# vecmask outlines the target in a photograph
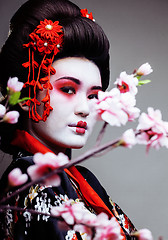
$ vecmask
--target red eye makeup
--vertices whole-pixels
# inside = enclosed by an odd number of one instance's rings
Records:
[[[55,81],[54,86],[54,88],[61,92],[62,93],[68,96],[73,96],[71,95],[75,94],[78,89],[78,84],[71,80],[67,79],[62,79]]]
[[[80,80],[73,77],[65,76],[66,77],[62,77],[55,81],[54,86],[54,87],[62,93],[63,93],[68,96],[72,96],[72,95],[76,94],[76,93],[81,85],[81,84]],[[88,99],[97,99],[98,97],[98,92],[103,89],[99,86],[94,86],[88,91],[89,93],[87,95]]]
[[[98,99],[98,92],[102,90],[99,89],[93,89],[95,90],[91,90],[88,95],[88,99]]]

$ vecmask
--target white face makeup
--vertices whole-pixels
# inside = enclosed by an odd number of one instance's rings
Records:
[[[56,147],[55,152],[62,148],[80,148],[84,146],[93,127],[95,123],[95,113],[93,106],[98,93],[101,89],[101,78],[99,70],[97,66],[92,62],[84,58],[74,57],[70,57],[55,61],[52,66],[56,69],[56,74],[51,76],[51,83],[53,86],[53,90],[50,91],[51,105],[53,108],[46,122],[42,122],[36,123],[30,120],[29,130],[31,134],[37,138],[46,145],[52,149]],[[41,99],[44,97],[44,92],[40,92],[38,98]],[[43,106],[40,106],[38,110],[41,114],[43,111]]]

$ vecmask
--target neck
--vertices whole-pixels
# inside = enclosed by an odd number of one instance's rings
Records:
[[[66,153],[67,148],[60,146],[57,144],[52,143],[49,141],[45,141],[40,138],[39,137],[36,133],[36,132],[31,130],[30,128],[28,132],[28,133],[40,142],[45,146],[50,149],[50,150],[56,154],[61,153],[59,152]]]

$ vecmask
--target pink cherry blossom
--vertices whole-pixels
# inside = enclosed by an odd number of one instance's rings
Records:
[[[101,90],[98,94],[98,99],[96,107],[99,118],[105,121],[111,125],[112,126],[118,126],[125,125],[128,120],[128,116],[127,115],[122,109],[122,107],[120,101],[120,92],[117,88],[113,88],[110,92],[103,92]]]
[[[133,74],[129,75],[124,71],[125,72],[121,72],[119,78],[118,77],[114,83],[115,84],[116,84],[121,93],[124,93],[129,92],[134,95],[136,95],[138,91],[137,89],[138,81],[138,80]]]
[[[162,120],[162,116],[160,110],[155,110],[152,108],[148,108],[148,113],[143,113],[140,115],[139,122],[137,128],[140,132],[137,136],[137,143],[142,144],[146,144],[148,149],[151,147],[158,149],[163,146],[167,147],[168,149],[168,122],[166,122]]]
[[[4,105],[0,104],[0,118],[1,118],[5,115],[6,111],[6,109]]]
[[[105,220],[102,224],[103,225],[101,225],[96,228],[96,233],[94,238],[92,239],[97,240],[104,240],[108,239],[115,240],[120,240],[121,238],[121,234],[119,225],[114,217],[109,220]]]
[[[51,212],[54,216],[59,217],[59,216],[63,218],[66,223],[70,225],[74,225],[76,223],[81,223],[83,218],[83,216],[89,211],[83,206],[85,205],[81,202],[75,202],[75,201],[71,199],[65,202],[61,205],[56,207],[53,207],[51,210]],[[91,215],[90,211],[89,214],[90,215]]]
[[[109,220],[109,218],[107,214],[103,212],[99,214],[98,214],[96,218],[96,220],[94,224],[95,226],[99,227],[100,226],[104,226],[104,223],[106,225]]]
[[[145,63],[141,65],[136,72],[136,74],[140,76],[145,75],[147,75],[153,72],[153,70],[150,65],[149,63]]]
[[[141,240],[153,240],[153,237],[151,231],[147,229],[141,229],[140,231],[139,229],[137,236],[138,234],[138,239]]]
[[[50,172],[64,165],[69,161],[67,156],[62,153],[60,153],[57,155],[53,154],[55,153],[48,152],[44,154],[40,153],[36,153],[33,158],[35,165],[30,166],[27,171],[32,180],[36,180]],[[45,179],[45,183],[46,185],[59,186],[60,184],[60,178],[58,174],[55,174]]]
[[[135,135],[135,133],[133,129],[129,129],[125,131],[122,137],[122,143],[123,141],[122,146],[124,146],[130,148],[132,148],[137,142]]]
[[[137,118],[139,117],[140,113],[140,108],[139,110],[136,106],[135,108],[136,102],[136,100],[134,95],[133,95],[129,92],[128,92],[124,94],[120,94],[120,103],[121,101],[123,111],[125,111],[126,112],[128,117],[128,121],[133,121]]]
[[[135,96],[129,93],[120,93],[120,92],[117,88],[113,88],[110,92],[103,92],[101,90],[98,94],[98,99],[96,103],[96,108],[99,119],[103,120],[108,123],[112,126],[118,126],[125,125],[128,121],[132,121],[139,116],[140,110],[134,106],[136,103]]]
[[[94,230],[95,238],[94,236],[93,240],[103,240],[107,239],[116,240],[120,240],[121,238],[120,226],[119,225],[114,217],[109,220],[108,215],[105,213],[101,213],[97,215],[92,214],[89,212],[83,212],[82,218],[81,221],[81,226],[79,221],[76,228],[76,224],[74,227],[74,230],[78,230],[77,229],[88,234],[89,235],[89,239],[93,234],[92,232],[92,235],[90,229]]]
[[[97,215],[90,213],[92,212],[87,211],[83,211],[82,217],[81,220],[82,218],[82,223],[87,225],[88,226],[92,226],[90,227],[97,226],[98,224],[98,216],[100,215],[95,216]],[[79,218],[77,222],[80,223]]]
[[[137,128],[138,130],[141,129],[146,130],[151,128],[155,131],[159,133],[167,133],[168,129],[168,122],[164,122],[162,119],[162,115],[160,110],[154,110],[154,109],[150,107],[147,109],[148,113],[149,114],[143,113],[142,113],[139,119],[139,124]]]
[[[7,87],[8,87],[10,92],[18,92],[22,90],[24,83],[20,82],[19,82],[17,77],[12,77],[14,78],[9,78],[9,79],[7,83]]]
[[[14,124],[18,122],[19,114],[19,112],[17,111],[10,111],[6,113],[3,118],[3,121],[11,124]]]
[[[92,238],[93,232],[91,228],[85,225],[81,224],[76,224],[73,228],[73,230],[80,233],[82,237],[82,239],[92,240]]]
[[[75,231],[79,231],[82,235],[87,234],[87,239],[92,239],[93,233],[92,231],[94,230],[95,234],[94,240],[104,240],[106,239],[119,240],[121,236],[120,232],[120,228],[115,218],[111,218],[109,221],[107,214],[103,213],[96,215],[90,212],[85,208],[84,204],[80,202],[75,202],[74,200],[70,200],[65,202],[61,205],[56,207],[51,208],[51,214],[52,214],[56,217],[62,217],[67,224],[72,225]]]
[[[18,168],[16,168],[12,170],[8,175],[8,177],[9,185],[13,187],[21,185],[27,182],[28,178],[27,174],[22,174],[21,170]]]

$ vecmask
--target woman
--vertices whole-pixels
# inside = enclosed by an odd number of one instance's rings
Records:
[[[83,148],[95,122],[95,115],[93,106],[99,90],[105,91],[109,82],[109,43],[107,38],[100,26],[94,22],[92,15],[85,10],[81,10],[74,4],[66,0],[28,0],[16,13],[11,20],[10,34],[2,49],[0,56],[1,76],[0,84],[5,95],[6,83],[9,77],[17,77],[25,83],[23,95],[31,98],[19,107],[20,116],[19,123],[13,127],[1,130],[1,148],[5,151],[10,149],[14,156],[14,160],[1,179],[0,192],[4,194],[8,184],[7,175],[14,168],[19,167],[24,174],[28,167],[33,164],[33,154],[37,152],[45,153],[51,151],[57,154],[62,152],[70,156],[70,148]],[[105,212],[111,217],[115,216],[116,222],[120,225],[120,229],[123,239],[130,239],[130,234],[135,228],[119,207],[112,202],[106,192],[95,177],[89,170],[78,166],[65,170],[61,175],[61,185],[57,187],[34,185],[9,203],[16,206],[49,212],[52,206],[58,206],[63,202],[71,198],[77,201],[83,201],[86,207],[95,214]],[[71,230],[67,231],[60,230],[55,218],[38,215],[32,215],[28,212],[22,213],[9,210],[1,215],[1,224],[2,228],[1,239],[80,239],[82,235]]]

